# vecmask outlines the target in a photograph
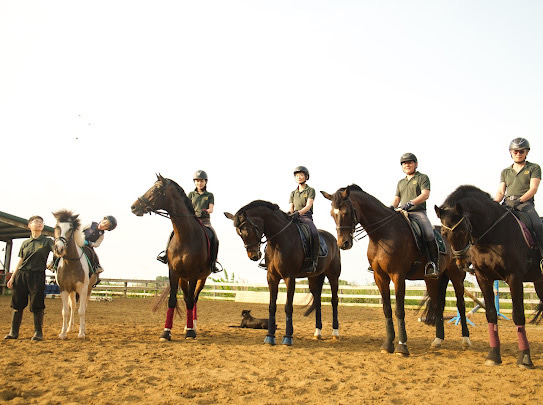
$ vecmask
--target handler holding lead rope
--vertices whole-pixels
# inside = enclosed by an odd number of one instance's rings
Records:
[[[527,139],[523,138],[515,138],[510,142],[509,151],[514,163],[506,168],[501,173],[501,180],[498,191],[494,199],[495,201],[513,209],[527,214],[531,221],[536,238],[536,243],[538,247],[542,258],[540,262],[540,267],[543,271],[543,224],[534,206],[534,197],[537,192],[541,179],[541,169],[539,165],[527,161],[526,158],[530,150],[530,145]]]

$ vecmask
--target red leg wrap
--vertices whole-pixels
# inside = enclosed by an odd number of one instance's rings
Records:
[[[517,331],[518,340],[518,344],[519,350],[529,350],[529,345],[526,334],[525,326],[523,325],[516,325]]]
[[[498,324],[488,323],[490,346],[492,348],[498,348],[500,347],[500,343],[498,331]]]
[[[168,308],[167,313],[165,325],[164,327],[167,329],[171,329],[173,325],[174,311],[176,310],[173,308]]]
[[[193,310],[188,310],[187,308],[187,323],[186,325],[188,329],[192,329],[194,328],[193,317]]]

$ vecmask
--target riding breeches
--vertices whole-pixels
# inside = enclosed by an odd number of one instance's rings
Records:
[[[313,221],[311,215],[305,214],[299,217],[300,221],[308,226],[310,230],[311,234],[311,247],[312,257],[315,259],[318,255],[320,241],[319,243],[319,236],[318,231]]]
[[[414,218],[421,226],[424,237],[426,241],[433,241],[435,238],[432,225],[429,220],[425,211],[412,211],[408,212],[409,217]]]

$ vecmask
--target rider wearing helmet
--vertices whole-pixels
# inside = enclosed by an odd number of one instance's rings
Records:
[[[400,162],[406,177],[400,180],[397,185],[395,198],[392,203],[393,208],[400,208],[408,213],[408,216],[415,219],[421,226],[428,252],[429,260],[425,268],[425,276],[435,278],[439,276],[439,254],[432,226],[426,214],[426,201],[429,197],[430,193],[430,181],[428,176],[417,171],[418,165],[417,157],[412,153],[404,153],[401,157]]]
[[[95,273],[98,275],[104,271],[99,262],[98,257],[94,251],[94,248],[99,247],[104,238],[104,234],[106,230],[111,231],[117,227],[117,221],[115,217],[111,216],[106,216],[99,222],[93,222],[83,227],[82,230],[85,236],[85,245],[89,247],[91,251],[90,253],[92,257],[91,259]]]
[[[297,166],[293,173],[298,186],[295,190],[291,192],[289,202],[289,212],[293,215],[298,216],[301,221],[309,226],[311,233],[311,258],[307,265],[306,272],[312,273],[316,271],[318,258],[319,244],[319,238],[318,231],[312,219],[313,207],[313,203],[316,195],[315,190],[306,183],[310,176],[308,169],[304,166]]]
[[[202,170],[197,170],[192,177],[196,188],[188,194],[188,197],[191,201],[197,218],[208,228],[213,232],[213,240],[210,241],[210,255],[211,269],[213,273],[221,272],[221,270],[217,268],[217,259],[219,242],[215,231],[210,222],[210,215],[213,211],[214,207],[214,195],[207,191],[208,174]],[[168,263],[167,248],[173,236],[173,232],[172,232],[168,241],[166,250],[161,252],[157,257],[158,260],[166,264]]]
[[[511,141],[509,148],[510,154],[513,160],[513,164],[504,169],[501,173],[501,179],[498,191],[494,199],[496,202],[500,202],[509,207],[525,213],[529,216],[536,236],[536,241],[542,256],[543,257],[543,224],[534,206],[534,197],[537,192],[541,179],[541,169],[539,165],[534,163],[528,162],[526,158],[530,150],[530,145],[527,139],[523,138],[516,138]],[[543,271],[543,258],[539,264]]]

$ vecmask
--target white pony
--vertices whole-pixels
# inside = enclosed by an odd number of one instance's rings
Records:
[[[96,281],[95,273],[89,279],[90,266],[82,248],[85,240],[77,214],[67,210],[60,210],[53,213],[57,221],[55,229],[55,243],[54,252],[55,256],[60,257],[56,273],[56,280],[60,289],[63,306],[62,312],[63,318],[63,324],[59,339],[67,339],[67,332],[73,332],[76,304],[76,294],[79,294],[79,338],[85,338],[85,314],[92,288]]]

